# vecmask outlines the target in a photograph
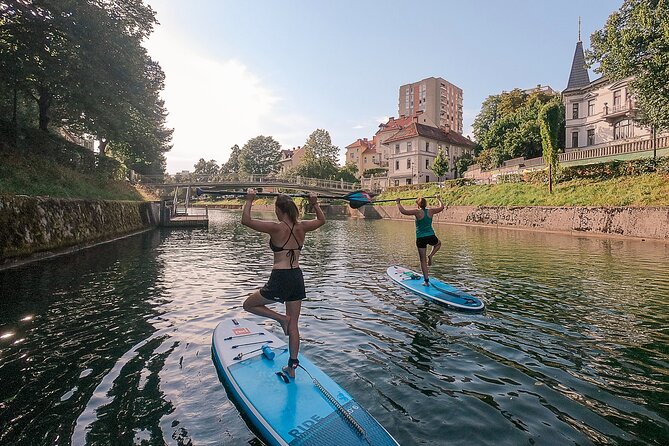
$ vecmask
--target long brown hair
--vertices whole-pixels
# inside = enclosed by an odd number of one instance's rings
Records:
[[[427,203],[426,199],[422,197],[418,197],[416,200],[416,203],[420,208],[425,209],[427,204]]]
[[[293,224],[296,224],[298,219],[299,213],[298,209],[296,205],[290,196],[283,194],[278,195],[275,203],[275,206],[284,213],[288,215]]]

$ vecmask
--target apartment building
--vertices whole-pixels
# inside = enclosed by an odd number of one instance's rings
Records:
[[[399,93],[398,109],[400,118],[405,116],[409,117],[421,112],[438,127],[462,134],[463,130],[463,90],[442,78],[429,77],[420,81],[400,86]]]
[[[475,143],[457,132],[449,131],[420,123],[418,116],[414,116],[410,124],[395,132],[395,134],[386,139],[384,143],[388,148],[389,169],[388,174],[388,186],[433,182],[439,180],[432,170],[433,162],[439,150],[443,150],[449,161],[449,172],[441,179],[451,179],[456,178],[455,161],[466,153],[473,154]]]
[[[635,121],[638,111],[636,103],[627,86],[631,78],[624,79],[616,82],[612,82],[606,78],[602,77],[591,82],[586,65],[582,43],[578,41],[576,47],[567,87],[562,93],[566,116],[565,127],[565,144],[567,152],[591,148],[630,140],[647,139],[651,136],[650,130],[641,126]]]

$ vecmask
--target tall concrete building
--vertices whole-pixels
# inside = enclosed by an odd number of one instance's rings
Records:
[[[442,78],[430,77],[419,81],[401,86],[399,90],[399,116],[409,117],[421,112],[440,128],[453,131],[462,134],[463,130],[463,90]]]

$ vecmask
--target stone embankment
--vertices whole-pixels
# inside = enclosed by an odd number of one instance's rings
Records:
[[[568,233],[583,233],[669,240],[669,207],[550,207],[536,206],[514,207],[474,206],[451,206],[435,216],[434,223],[441,223],[491,226],[499,228],[509,228]],[[378,219],[413,220],[414,217],[402,215],[396,206],[365,206],[358,210],[349,209],[349,215],[355,217]]]
[[[0,196],[0,265],[31,255],[82,245],[86,245],[111,239],[157,226],[159,221],[159,204],[148,202],[76,200],[20,196]]]

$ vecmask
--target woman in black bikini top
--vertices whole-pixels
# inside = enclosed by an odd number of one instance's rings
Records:
[[[299,212],[293,200],[287,195],[278,195],[275,205],[275,212],[279,222],[265,221],[251,218],[250,212],[256,193],[254,189],[248,189],[247,200],[242,213],[242,224],[257,231],[270,234],[270,248],[274,253],[274,261],[269,280],[261,289],[254,292],[245,300],[243,306],[245,310],[258,315],[270,318],[280,323],[284,333],[289,336],[289,354],[288,366],[283,369],[291,378],[295,378],[295,371],[299,364],[298,357],[300,339],[299,336],[298,321],[301,310],[301,302],[306,296],[302,271],[299,266],[299,254],[302,250],[305,234],[318,228],[325,223],[325,217],[318,204],[316,194],[309,194],[309,201],[316,214],[316,220],[298,221]],[[286,303],[286,314],[282,315],[266,306],[277,302]],[[276,240],[286,240],[280,247],[275,244]]]
[[[280,247],[275,246],[270,237],[269,243],[270,249],[275,253],[284,251],[288,251],[286,255],[289,257],[290,261],[291,268],[293,268],[293,264],[295,260],[295,252],[296,250],[301,252],[303,245],[300,245],[300,243],[293,232],[295,225],[294,223],[293,226],[289,226],[290,230],[290,234],[288,238],[284,244]],[[285,248],[290,241],[291,237],[297,242],[297,248]],[[288,226],[288,223],[285,224]]]

